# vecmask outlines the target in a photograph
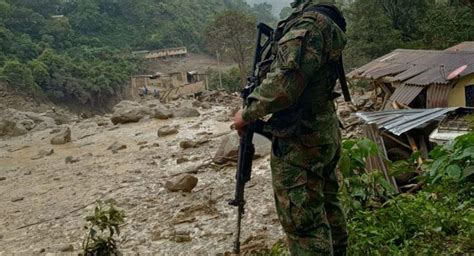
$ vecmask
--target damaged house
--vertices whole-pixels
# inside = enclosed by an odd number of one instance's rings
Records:
[[[374,156],[368,159],[368,168],[372,170],[380,170],[397,191],[409,189],[415,185],[402,181],[397,177],[391,177],[386,159],[395,160],[408,159],[413,152],[421,152],[417,163],[421,164],[435,144],[444,143],[458,136],[469,132],[470,128],[465,118],[473,114],[474,100],[474,42],[465,42],[443,51],[431,50],[414,50],[398,49],[367,64],[355,70],[348,74],[349,80],[353,82],[359,80],[369,81],[375,88],[377,97],[383,98],[382,109],[378,112],[361,112],[356,114],[367,124],[364,129],[365,136],[375,142],[379,147],[381,151],[379,156]]]
[[[349,80],[366,80],[372,83],[383,100],[383,109],[388,110],[407,107],[412,108],[463,107],[474,107],[474,42],[465,42],[442,51],[436,50],[416,50],[398,49],[367,64],[355,70],[348,74]]]

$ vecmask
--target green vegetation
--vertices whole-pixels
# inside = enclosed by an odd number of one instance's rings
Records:
[[[366,140],[356,141],[345,141],[341,163],[341,170],[344,174],[343,199],[348,214],[350,234],[350,255],[421,255],[431,254],[435,255],[461,253],[473,253],[474,249],[471,242],[474,238],[474,186],[472,182],[474,153],[474,132],[456,139],[452,144],[438,147],[431,152],[430,156],[434,159],[424,166],[420,179],[426,181],[424,188],[416,194],[405,194],[395,195],[380,175],[365,171],[365,160],[367,156],[379,153],[374,143]],[[359,175],[353,176],[347,174],[347,170],[355,170]],[[417,157],[413,157],[410,161],[414,162]]]
[[[83,242],[83,255],[87,256],[102,255],[120,255],[115,236],[120,236],[120,227],[124,222],[125,215],[124,212],[116,209],[113,202],[109,201],[104,204],[103,202],[98,202],[92,215],[85,217],[88,224],[84,227],[87,231],[86,237]]]
[[[110,99],[120,94],[128,83],[130,75],[137,71],[138,61],[129,57],[132,50],[154,49],[186,45],[192,51],[205,51],[204,29],[213,17],[225,10],[234,10],[254,16],[260,21],[275,22],[270,12],[271,8],[268,4],[259,4],[252,8],[242,0],[229,1],[215,0],[196,1],[180,0],[173,0],[156,1],[152,0],[134,1],[83,0],[79,1],[34,1],[0,0],[0,79],[6,81],[14,90],[25,93],[42,92],[55,102],[72,102],[93,107],[104,104]]]
[[[472,2],[455,0],[448,1],[422,0],[417,1],[403,0],[398,1],[388,0],[358,0],[353,3],[343,7],[349,25],[348,30],[349,42],[346,54],[347,65],[352,68],[362,65],[371,60],[398,48],[421,49],[444,49],[464,41],[474,40],[474,14]]]

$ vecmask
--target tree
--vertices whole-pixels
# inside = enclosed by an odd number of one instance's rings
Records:
[[[400,31],[393,28],[391,20],[384,12],[377,0],[358,0],[351,5],[345,12],[349,22],[348,33],[349,42],[347,52],[347,63],[350,67],[354,67],[362,65],[375,58],[383,55],[401,46],[402,44]]]
[[[280,15],[280,19],[284,19],[290,16],[288,15],[291,15],[292,11],[293,11],[291,7],[284,7],[281,11],[279,17]]]
[[[33,76],[30,69],[25,65],[17,61],[7,61],[4,65],[1,73],[5,78],[10,86],[13,88],[22,90],[26,89],[30,89],[36,86]]]
[[[238,65],[240,73],[240,79],[243,86],[245,84],[248,70],[249,62],[253,53],[252,49],[254,48],[255,28],[256,24],[255,19],[241,12],[235,11],[225,11],[216,17],[214,21],[207,27],[205,34],[207,45],[213,51],[217,51],[231,57]]]
[[[453,5],[439,4],[429,9],[427,14],[422,23],[422,31],[424,44],[435,49],[444,49],[464,41],[474,40],[474,13],[468,7],[461,5]]]
[[[276,22],[275,18],[272,13],[272,5],[265,2],[264,3],[256,4],[253,6],[252,10],[257,20],[257,22],[262,22],[268,24],[272,24]]]

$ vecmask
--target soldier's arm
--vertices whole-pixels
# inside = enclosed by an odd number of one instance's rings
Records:
[[[302,20],[297,24],[278,42],[279,48],[275,61],[273,62],[271,70],[261,84],[248,98],[250,104],[244,109],[242,117],[247,122],[252,121],[287,108],[293,105],[307,86],[307,82],[313,73],[320,67],[323,44],[323,37],[320,30],[316,28],[313,21]]]

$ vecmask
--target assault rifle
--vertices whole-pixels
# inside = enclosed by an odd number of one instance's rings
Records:
[[[245,211],[245,205],[244,192],[246,183],[250,181],[251,178],[252,164],[255,152],[255,148],[253,144],[253,138],[255,133],[259,130],[261,131],[262,122],[255,122],[246,126],[245,130],[240,139],[240,143],[236,176],[236,181],[235,198],[229,202],[230,205],[238,208],[237,222],[237,226],[233,248],[233,253],[240,254],[240,241],[242,216]],[[260,62],[264,59],[264,55],[268,52],[272,42],[274,30],[266,24],[260,23],[257,27],[258,31],[257,38],[257,44],[252,69],[252,75],[247,80],[247,84],[240,94],[244,101],[244,108],[247,103],[248,96],[260,85],[259,76],[257,68]]]

